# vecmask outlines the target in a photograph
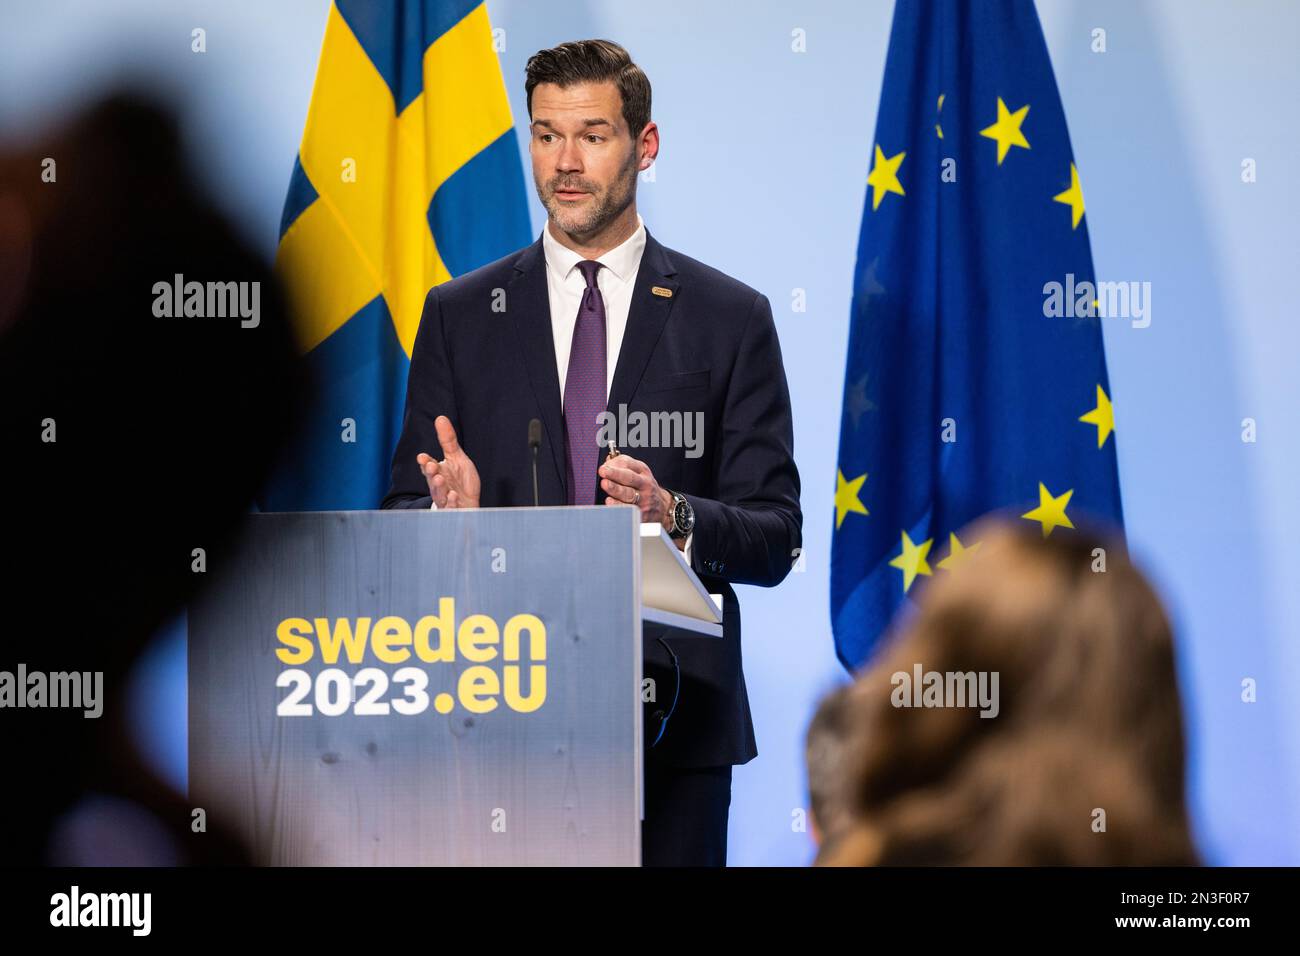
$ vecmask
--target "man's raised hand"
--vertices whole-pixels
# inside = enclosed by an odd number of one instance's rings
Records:
[[[422,452],[417,455],[417,461],[426,479],[431,497],[438,508],[478,508],[481,488],[479,475],[474,464],[461,447],[452,424],[447,416],[439,416],[435,422],[437,436],[445,457],[441,462],[434,460],[429,454]]]

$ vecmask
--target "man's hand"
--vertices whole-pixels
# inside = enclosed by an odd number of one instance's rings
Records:
[[[435,421],[437,436],[445,457],[440,463],[423,451],[417,455],[417,461],[427,480],[430,495],[438,508],[478,508],[481,488],[479,475],[474,464],[460,446],[454,428],[447,416],[439,416]]]
[[[671,494],[657,483],[649,466],[627,454],[621,454],[615,458],[604,462],[598,470],[601,479],[601,487],[607,493],[606,505],[632,504],[640,510],[642,523],[658,523],[671,532],[673,527]],[[674,540],[680,550],[684,549],[684,539]]]

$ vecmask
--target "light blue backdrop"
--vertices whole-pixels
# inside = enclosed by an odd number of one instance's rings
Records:
[[[1291,486],[1300,462],[1294,420],[1300,401],[1294,297],[1300,195],[1291,166],[1300,151],[1294,99],[1300,86],[1300,7],[1284,0],[1041,0],[1039,5],[1080,169],[1098,278],[1152,282],[1152,323],[1144,330],[1113,320],[1105,328],[1120,445],[1120,467],[1130,539],[1162,590],[1176,621],[1191,748],[1191,795],[1200,845],[1211,863],[1300,864],[1300,532],[1300,499]],[[492,21],[507,32],[502,62],[517,122],[524,117],[523,64],[533,51],[567,39],[602,35],[626,44],[652,80],[663,145],[653,182],[640,186],[640,210],[656,237],[761,289],[773,301],[795,407],[796,453],[804,484],[806,568],[773,591],[742,588],[746,668],[761,754],[734,776],[730,857],[732,864],[800,864],[810,859],[811,844],[791,823],[804,801],[801,740],[816,697],[842,676],[833,657],[827,607],[835,459],[853,260],[893,3],[663,0],[654,4],[488,0]],[[302,129],[324,25],[326,0],[51,2],[0,10],[0,131],[20,132],[97,93],[116,75],[139,73],[177,98],[205,177],[254,244],[272,256],[284,192]],[[171,778],[183,783],[184,649],[172,639],[141,670],[140,731]],[[190,30],[206,28],[208,53],[190,52]],[[1258,703],[1241,702],[1242,679],[1258,681]],[[1107,52],[1091,52],[1093,28],[1106,29]],[[1258,182],[1240,181],[1245,158],[1257,161]],[[1257,422],[1258,442],[1240,440],[1244,418]],[[795,28],[806,30],[807,53],[791,52]],[[794,289],[807,290],[807,312],[790,309]]]

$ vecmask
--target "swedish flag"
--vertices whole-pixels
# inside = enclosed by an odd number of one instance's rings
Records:
[[[304,135],[284,208],[277,266],[295,300],[300,343],[318,379],[320,396],[302,446],[262,497],[267,510],[377,508],[387,487],[391,454],[400,430],[410,355],[426,294],[431,287],[525,246],[531,235],[517,141],[485,4],[479,0],[337,0],[331,5]]]
[[[994,510],[1040,527],[1043,535],[1068,533],[1084,515],[1118,525],[1122,521],[1111,388],[1108,382],[1081,182],[1043,35],[1032,0],[900,0],[895,9],[859,241],[839,446],[832,556],[831,606],[837,654],[847,668],[867,661],[895,611],[925,578],[947,572],[980,545],[957,534],[972,520]]]

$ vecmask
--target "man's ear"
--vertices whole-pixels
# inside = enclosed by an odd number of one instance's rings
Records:
[[[651,121],[646,127],[638,138],[637,143],[638,152],[642,154],[638,162],[638,170],[643,171],[649,168],[655,162],[660,147],[658,125]]]

